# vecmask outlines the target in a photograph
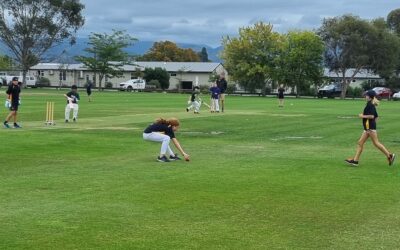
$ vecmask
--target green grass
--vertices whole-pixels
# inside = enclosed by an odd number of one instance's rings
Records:
[[[400,249],[400,162],[389,168],[384,156],[368,142],[358,168],[345,166],[343,159],[354,155],[356,143],[362,131],[361,121],[354,117],[364,109],[365,100],[286,99],[285,108],[278,109],[276,98],[243,97],[227,96],[226,113],[212,114],[203,109],[200,115],[184,112],[187,96],[179,94],[94,92],[94,102],[88,103],[83,91],[78,123],[63,124],[64,91],[35,89],[23,91],[20,119],[23,129],[0,129],[2,148],[0,152],[0,249],[282,249]],[[177,136],[185,150],[191,155],[191,162],[159,163],[155,161],[160,149],[160,144],[142,141],[142,130],[159,116],[166,117],[178,117],[181,121],[181,128]],[[377,110],[380,116],[378,127],[380,140],[390,150],[400,154],[399,102],[382,101]],[[55,101],[57,126],[44,125],[46,101]],[[6,116],[6,108],[1,108],[1,118]]]

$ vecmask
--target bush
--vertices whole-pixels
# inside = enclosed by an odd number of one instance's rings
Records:
[[[38,88],[39,87],[49,87],[51,84],[49,79],[45,77],[42,77],[38,79],[36,84]]]
[[[105,88],[108,89],[109,89],[113,88],[113,84],[110,82],[106,82],[105,84]]]
[[[236,90],[236,85],[234,84],[228,84],[227,86],[226,93],[229,94],[233,94]]]
[[[362,97],[363,93],[363,89],[359,87],[354,87],[354,88],[349,86],[347,90],[346,95],[348,97],[355,98]]]
[[[200,93],[204,94],[208,94],[210,91],[209,92],[210,86],[211,85],[201,85],[199,86],[200,88]]]
[[[160,84],[159,80],[153,79],[148,82],[149,85],[153,85],[157,87],[155,88],[160,88]]]

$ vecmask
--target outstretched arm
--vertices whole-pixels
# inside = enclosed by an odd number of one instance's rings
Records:
[[[185,159],[186,160],[187,160],[191,157],[189,155],[185,153],[181,146],[179,142],[176,138],[172,138],[172,140],[176,148],[181,152]]]

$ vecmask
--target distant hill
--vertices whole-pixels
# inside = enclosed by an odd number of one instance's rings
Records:
[[[88,38],[78,38],[75,45],[70,46],[67,41],[58,46],[52,48],[47,52],[45,57],[47,61],[55,61],[74,62],[74,57],[78,55],[83,55],[85,54],[84,50],[87,46]],[[219,57],[219,53],[222,49],[222,46],[215,48],[211,47],[207,45],[197,44],[177,43],[178,47],[185,48],[190,48],[199,53],[204,46],[207,49],[209,60],[216,62],[221,62],[221,59]],[[137,41],[134,45],[127,48],[126,50],[129,54],[138,55],[142,55],[148,51],[152,47],[154,43],[153,41]],[[6,53],[7,49],[0,42],[0,53]],[[61,52],[66,51],[63,53]]]

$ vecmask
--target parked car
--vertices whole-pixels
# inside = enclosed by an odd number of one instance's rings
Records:
[[[394,101],[395,100],[400,100],[400,91],[395,93],[394,93],[392,97]]]
[[[376,87],[371,90],[375,91],[377,98],[380,99],[386,98],[389,99],[392,97],[392,92],[389,88],[383,87]],[[364,93],[364,97],[366,95],[367,91],[365,91]]]
[[[136,90],[141,91],[139,90],[144,90],[146,86],[146,81],[143,79],[132,79],[127,81],[126,81],[119,84],[119,90],[122,91],[126,91],[124,90],[131,92],[129,91],[134,91]]]
[[[317,93],[318,98],[322,98],[325,97],[330,98],[339,97],[341,94],[341,88],[340,84],[331,84],[323,87],[318,90],[318,95]]]
[[[14,77],[18,77],[19,82],[22,82],[23,77],[21,76],[3,75],[0,76],[3,85],[6,85],[11,83],[11,81]],[[26,78],[26,87],[30,87],[35,88],[37,80],[35,76],[31,76],[27,75]]]

